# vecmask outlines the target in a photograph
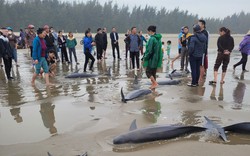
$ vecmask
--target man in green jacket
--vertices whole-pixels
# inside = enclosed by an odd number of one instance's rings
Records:
[[[143,58],[144,63],[144,67],[146,67],[146,73],[147,77],[151,79],[152,84],[150,88],[150,89],[155,90],[155,89],[158,85],[158,83],[156,81],[156,74],[157,68],[161,68],[162,64],[162,56],[163,58],[162,51],[162,40],[161,42],[162,35],[160,34],[156,34],[156,26],[149,26],[148,29],[148,33],[150,36],[150,38],[146,46],[146,51]]]

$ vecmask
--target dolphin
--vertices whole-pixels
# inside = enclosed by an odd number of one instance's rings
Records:
[[[138,98],[142,96],[148,95],[149,94],[153,92],[149,89],[141,89],[135,90],[130,92],[125,96],[123,92],[123,88],[121,88],[121,95],[122,99],[121,101],[125,103],[128,101]]]
[[[77,78],[91,78],[99,76],[98,75],[98,74],[84,73],[73,73],[69,75],[64,78],[72,78],[70,79]]]
[[[190,72],[189,71],[181,72],[177,72],[176,68],[175,70],[174,70],[169,74],[165,77],[172,79],[171,80],[174,78],[176,78],[187,77],[187,76]]]
[[[177,85],[181,83],[181,80],[161,80],[157,81],[158,85]],[[151,83],[146,83],[146,85],[151,85]]]
[[[134,143],[141,143],[154,141],[161,140],[165,140],[174,138],[190,134],[199,132],[207,130],[205,129],[207,128],[192,126],[172,126],[174,125],[153,126],[145,128],[137,129],[136,122],[136,120],[134,120],[131,125],[130,127],[130,131],[126,133],[122,134],[118,136],[113,139],[113,144],[117,144]]]
[[[76,155],[79,156],[87,156],[87,152],[85,152],[85,153],[81,155]],[[48,152],[47,152],[48,156],[53,156]]]
[[[250,122],[244,122],[236,124],[235,124],[228,126],[224,127],[224,130],[230,132],[237,133],[246,134],[250,134]]]

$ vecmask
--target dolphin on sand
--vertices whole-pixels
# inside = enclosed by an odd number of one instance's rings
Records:
[[[130,92],[125,96],[123,92],[123,88],[121,88],[121,95],[122,99],[121,101],[125,103],[128,101],[144,96],[149,94],[153,92],[149,89],[141,89],[135,90]]]

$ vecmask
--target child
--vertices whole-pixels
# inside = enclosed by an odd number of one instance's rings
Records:
[[[171,41],[169,39],[167,42],[167,52],[168,60],[170,60],[170,56],[171,46]]]
[[[161,60],[164,60],[164,56],[165,48],[165,42],[162,42],[162,57],[163,59]]]

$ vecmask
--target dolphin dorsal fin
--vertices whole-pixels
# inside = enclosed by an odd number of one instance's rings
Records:
[[[130,126],[129,131],[132,131],[137,129],[136,120],[137,119],[134,119]]]
[[[53,156],[48,152],[47,152],[48,156]]]
[[[221,138],[222,138],[226,143],[227,139],[224,129],[222,127],[215,123],[205,116],[203,117],[206,119],[208,126],[211,126],[208,128],[213,128],[217,129],[218,132]]]

